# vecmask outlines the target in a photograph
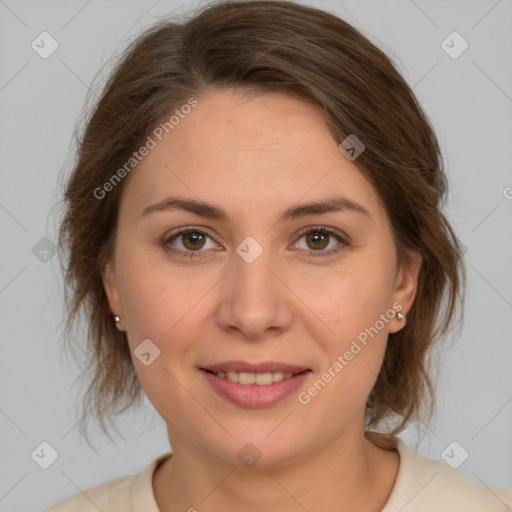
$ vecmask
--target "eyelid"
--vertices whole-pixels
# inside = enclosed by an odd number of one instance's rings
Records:
[[[169,245],[172,240],[179,238],[179,236],[185,233],[194,232],[202,233],[212,240],[216,245],[220,245],[215,241],[215,238],[209,233],[208,228],[203,227],[189,226],[185,226],[176,229],[169,234],[165,235],[161,243],[166,248],[172,252],[180,254],[192,255],[207,251],[202,250],[194,251],[185,251],[181,249]]]
[[[296,236],[299,237],[303,236],[303,235],[315,230],[320,231],[326,232],[330,234],[335,235],[347,243],[349,242],[350,238],[344,233],[338,229],[329,227],[324,225],[311,225],[313,226],[308,226],[300,230]]]
[[[167,240],[168,240],[181,234],[188,232],[199,232],[209,236],[209,237],[213,239],[213,237],[209,232],[208,228],[201,226],[196,226],[193,225],[189,226],[185,226],[178,228],[171,233],[163,237]]]
[[[326,250],[322,250],[302,249],[302,252],[309,251],[307,256],[308,258],[315,257],[323,257],[327,258],[330,256],[340,253],[342,250],[350,245],[350,238],[342,232],[334,228],[322,225],[312,225],[304,228],[300,230],[293,245],[295,245],[303,236],[312,232],[322,232],[327,233],[330,237],[334,237],[338,242],[338,246],[332,249]]]

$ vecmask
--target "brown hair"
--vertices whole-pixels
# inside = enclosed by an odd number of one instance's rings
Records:
[[[105,423],[139,402],[143,395],[132,361],[126,335],[115,328],[102,281],[102,270],[113,253],[120,196],[129,176],[98,200],[92,192],[103,186],[146,140],[153,129],[181,105],[210,91],[226,88],[263,94],[274,91],[288,93],[314,105],[324,114],[331,132],[338,144],[353,133],[366,145],[355,163],[374,186],[389,215],[400,264],[404,261],[404,248],[415,248],[422,256],[417,295],[404,328],[390,336],[381,370],[367,403],[366,426],[377,426],[382,420],[397,419],[391,433],[398,433],[428,405],[427,418],[433,411],[433,388],[428,361],[431,348],[453,325],[458,303],[462,310],[465,275],[460,244],[441,210],[446,199],[447,183],[436,135],[409,86],[397,71],[388,57],[352,26],[328,12],[286,1],[249,0],[213,3],[181,23],[165,20],[153,26],[127,47],[85,124],[85,130],[78,140],[77,159],[64,191],[64,214],[58,237],[65,274],[67,313],[66,330],[69,340],[83,310],[88,323],[85,376],[92,371],[83,402],[84,417],[92,409],[106,434]]]

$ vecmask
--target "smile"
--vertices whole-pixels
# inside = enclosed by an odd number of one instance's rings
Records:
[[[262,408],[271,406],[295,394],[308,378],[313,375],[312,371],[303,367],[289,365],[281,363],[269,363],[251,364],[238,361],[232,361],[213,365],[208,368],[198,368],[206,380],[205,384],[220,398],[238,406],[246,408]]]
[[[231,371],[226,372],[222,371],[218,372],[210,372],[221,378],[226,379],[234,383],[239,383],[243,385],[251,385],[255,384],[259,386],[267,386],[285,379],[288,379],[299,374],[290,372],[282,372],[278,371],[274,372],[258,373],[241,372]]]

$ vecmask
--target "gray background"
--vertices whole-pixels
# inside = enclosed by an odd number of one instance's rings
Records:
[[[0,511],[34,511],[88,487],[144,469],[153,458],[169,450],[165,425],[148,402],[146,410],[126,416],[124,435],[115,446],[99,434],[92,438],[98,454],[78,436],[77,390],[70,388],[78,372],[74,360],[61,357],[62,282],[56,257],[41,262],[43,237],[55,242],[56,227],[51,208],[57,199],[58,172],[72,159],[72,132],[84,105],[85,95],[101,65],[146,27],[166,14],[182,14],[199,2],[98,1],[0,1],[0,52],[1,160],[0,219],[2,231],[0,281],[2,339],[0,415]],[[432,425],[408,429],[401,437],[421,454],[440,460],[442,451],[455,440],[470,454],[459,469],[488,485],[512,489],[512,196],[512,83],[512,1],[506,1],[335,1],[323,0],[308,4],[328,9],[356,25],[391,56],[414,90],[438,131],[452,188],[447,212],[465,246],[469,274],[467,308],[461,340],[441,357],[438,387],[438,414]],[[30,454],[44,440],[58,450],[58,459],[45,471],[35,463]],[[48,59],[42,59],[30,46],[42,31],[48,31],[60,46]],[[455,60],[442,49],[441,42],[455,30],[469,43],[469,48]]]

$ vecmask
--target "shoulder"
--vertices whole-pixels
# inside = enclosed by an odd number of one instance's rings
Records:
[[[417,512],[443,511],[456,512],[504,512],[512,510],[512,493],[505,490],[489,486],[472,478],[459,469],[454,469],[444,462],[427,458],[408,448],[402,440],[396,438],[395,444],[400,456],[400,465],[395,484],[387,503],[382,512],[394,512],[400,510],[405,512],[409,510]]]
[[[131,510],[129,503],[129,498],[130,490],[137,475],[132,475],[126,477],[115,479],[94,487],[89,488],[77,493],[62,500],[48,508],[45,509],[41,512],[69,512],[74,511],[81,512],[98,511],[98,509],[107,511],[126,510]]]
[[[142,472],[115,479],[96,486],[85,489],[62,500],[41,511],[44,512],[96,512],[100,510],[104,512],[133,512],[137,511],[158,512],[152,486],[153,473],[159,464],[168,458],[172,454],[168,453],[153,460]]]

